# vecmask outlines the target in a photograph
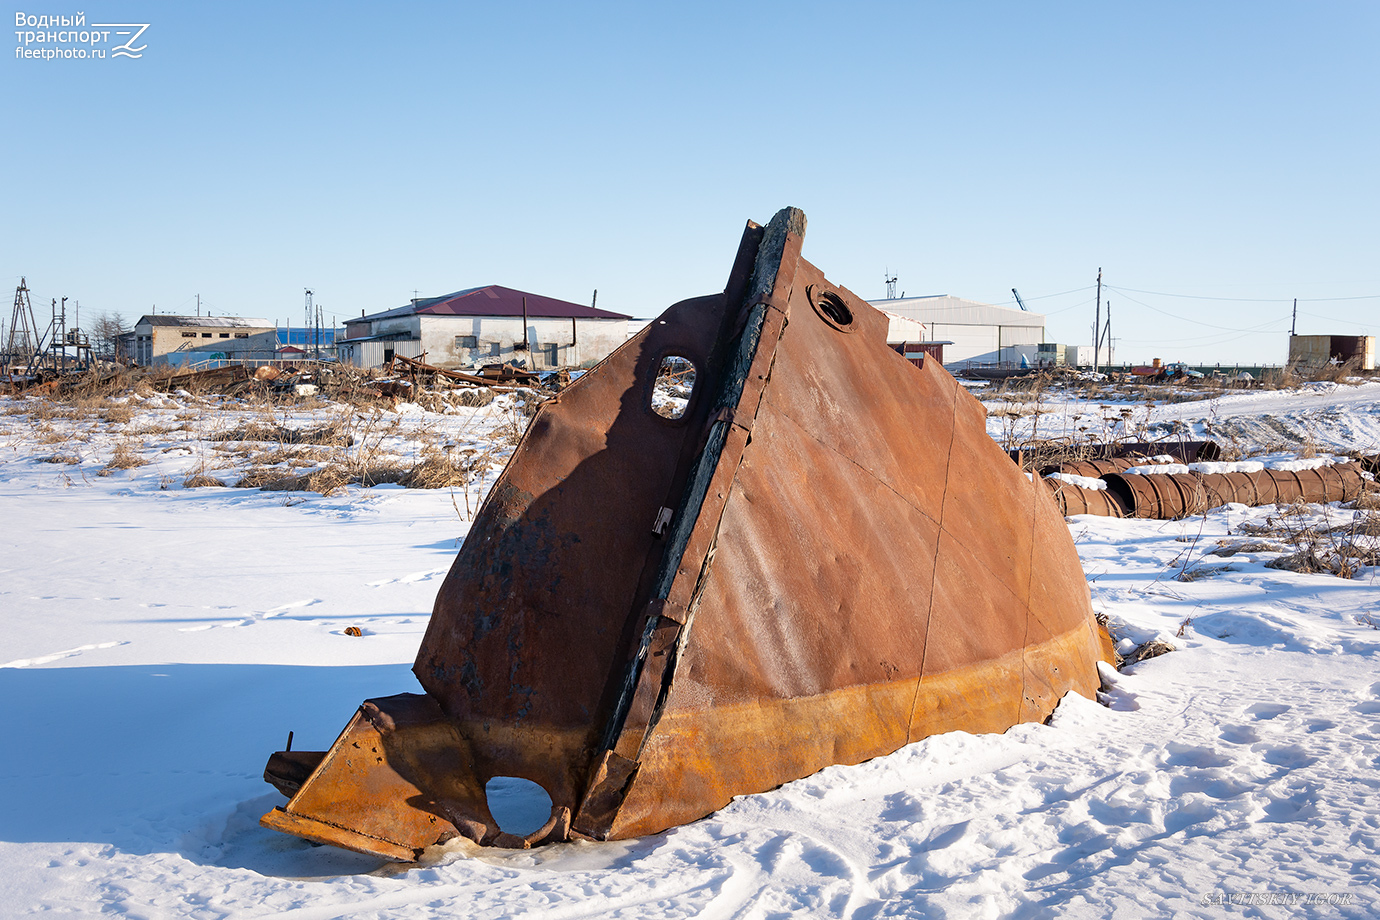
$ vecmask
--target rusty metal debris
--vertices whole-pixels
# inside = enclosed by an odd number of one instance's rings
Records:
[[[1189,463],[1220,460],[1220,446],[1211,441],[1166,440],[1153,442],[1137,441],[1102,443],[1072,443],[1064,441],[1040,441],[1008,450],[1008,454],[1021,468],[1038,471],[1042,475],[1059,472],[1096,477],[1108,472],[1115,472],[1152,461],[1156,457],[1167,457],[1178,463]]]
[[[509,365],[499,364],[484,365],[477,375],[441,368],[407,356],[394,355],[386,367],[386,372],[391,376],[406,375],[415,383],[428,378],[433,384],[446,383],[462,385],[491,387],[500,392],[506,392],[522,386],[541,386],[542,375]],[[568,370],[565,378],[568,383]]]
[[[1277,503],[1351,501],[1367,488],[1362,464],[1353,461],[1299,471],[1268,469],[1251,472],[1171,472],[1129,476],[1124,472],[1133,465],[1123,460],[1067,463],[1055,472],[1104,481],[1105,487],[1097,490],[1050,476],[1043,477],[1061,511],[1066,515],[1083,514],[1169,520],[1196,514],[1231,502],[1254,506]]]
[[[523,847],[575,838],[604,840],[652,833],[702,817],[742,794],[763,791],[837,763],[859,763],[940,731],[1002,731],[1018,722],[1044,720],[1068,690],[1092,697],[1099,684],[1097,661],[1113,659],[1110,641],[1093,617],[1087,585],[1068,530],[1044,488],[1027,479],[986,434],[984,410],[936,361],[918,367],[886,347],[886,317],[800,257],[805,215],[786,208],[764,228],[748,223],[724,293],[679,302],[593,370],[543,405],[483,507],[438,596],[413,670],[425,691],[365,701],[328,752],[277,752],[264,775],[291,800],[262,817],[264,826],[400,861],[457,834],[484,845]],[[539,783],[553,802],[547,825],[522,837],[502,829],[489,810],[485,784],[502,775]],[[694,386],[676,418],[653,411],[652,392],[668,357],[695,366]]]

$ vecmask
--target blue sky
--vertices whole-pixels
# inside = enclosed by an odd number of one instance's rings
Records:
[[[942,293],[1003,304],[1014,286],[1047,321],[1051,341],[1090,342],[1095,274],[1103,268],[1120,360],[1282,362],[1292,298],[1299,297],[1299,333],[1379,333],[1380,3],[573,4],[150,3],[121,0],[70,7],[17,3],[9,13],[86,13],[88,22],[149,22],[142,59],[3,61],[5,227],[0,232],[0,278],[11,287],[26,275],[37,304],[66,295],[90,310],[193,312],[197,293],[210,311],[301,322],[304,286],[338,318],[394,307],[409,299],[493,282],[585,303],[597,287],[600,307],[650,317],[677,300],[722,289],[743,223],[794,204],[810,217],[804,254],[837,282],[868,298],[882,297],[887,268],[907,294]]]

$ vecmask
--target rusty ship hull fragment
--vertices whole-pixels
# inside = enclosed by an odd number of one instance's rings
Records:
[[[855,764],[944,731],[1000,732],[1019,722],[1044,720],[1066,692],[1095,695],[1098,660],[1111,658],[1110,642],[1094,621],[1084,575],[1064,521],[1044,485],[1031,482],[986,434],[984,409],[934,361],[917,367],[886,347],[887,319],[801,257],[805,215],[786,208],[764,228],[748,223],[724,293],[680,302],[539,411],[480,512],[438,596],[413,670],[425,692],[367,701],[326,754],[277,753],[265,773],[291,800],[263,817],[266,827],[402,861],[455,834],[485,845],[521,847],[574,838],[611,839],[648,834],[703,817],[739,795],[765,791],[833,764]],[[525,837],[504,832],[489,812],[484,785],[498,775],[537,782],[553,800],[550,821]],[[676,419],[652,410],[657,374],[667,359],[694,366],[695,386]]]

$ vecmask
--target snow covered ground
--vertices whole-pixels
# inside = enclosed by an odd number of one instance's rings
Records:
[[[1278,535],[1356,523],[1358,512],[1336,507],[1293,516],[1232,505],[1183,522],[1071,519],[1098,610],[1108,614],[1127,648],[1158,636],[1179,650],[1108,674],[1107,707],[1070,696],[1048,726],[1022,725],[1002,735],[944,734],[859,766],[833,768],[666,833],[626,843],[560,845],[527,852],[477,851],[459,843],[404,868],[261,829],[256,819],[283,799],[260,778],[265,760],[295,730],[294,748],[325,749],[362,698],[416,689],[409,669],[437,587],[469,525],[462,491],[351,486],[333,495],[182,486],[196,472],[234,481],[255,458],[218,451],[200,436],[250,421],[261,410],[182,397],[156,397],[67,417],[34,400],[0,400],[0,574],[0,697],[7,703],[0,811],[0,916],[115,914],[141,918],[606,917],[1372,917],[1380,914],[1380,584],[1369,566],[1350,579],[1266,567],[1290,549]],[[1240,394],[1165,406],[1049,398],[1039,428],[1098,435],[1111,423],[1230,437],[1243,449],[1380,449],[1380,384]],[[503,457],[516,400],[507,396],[485,407],[348,419],[366,437],[345,450],[413,460],[437,443]],[[274,422],[302,428],[342,420],[351,410],[327,407],[289,412]],[[470,505],[492,481],[496,467],[476,473]],[[109,468],[120,448],[148,465]],[[994,437],[1032,419],[991,419]]]

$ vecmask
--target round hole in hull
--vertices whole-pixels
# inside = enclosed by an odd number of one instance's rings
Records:
[[[485,790],[490,812],[502,831],[521,837],[538,830],[551,819],[552,800],[546,791],[537,783],[517,777],[495,776],[486,783]]]

